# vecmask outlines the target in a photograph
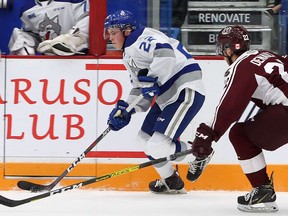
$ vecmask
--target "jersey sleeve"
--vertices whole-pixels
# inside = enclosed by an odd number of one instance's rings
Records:
[[[257,87],[257,83],[254,75],[248,67],[249,62],[245,63],[243,63],[229,68],[225,75],[226,82],[222,96],[218,105],[216,109],[213,121],[211,126],[217,135],[216,140],[217,142],[220,138],[234,122],[238,120],[241,116],[250,101],[254,91]]]
[[[73,4],[73,9],[75,17],[76,22],[75,26],[79,28],[81,33],[87,36],[89,35],[89,12],[90,8],[89,1],[87,0],[85,0],[81,2],[76,4]]]

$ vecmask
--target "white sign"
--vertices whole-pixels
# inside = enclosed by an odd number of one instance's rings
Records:
[[[4,63],[5,59],[0,60],[0,112],[4,119],[0,124],[0,139],[4,140],[0,145],[0,155],[7,162],[27,162],[36,163],[41,161],[54,163],[66,162],[70,163],[82,153],[107,127],[107,118],[118,99],[126,99],[131,88],[129,77],[120,59],[71,59],[13,58],[9,57],[6,61],[6,67]],[[145,117],[145,113],[136,113],[128,126],[119,131],[110,131],[83,160],[87,163],[95,163],[95,159],[101,162],[122,163],[136,163],[148,160],[143,152],[144,147],[137,142],[137,134]],[[224,85],[223,75],[227,67],[225,60],[198,60],[203,72],[203,79],[207,93],[205,103],[200,111],[180,138],[184,141],[193,140],[197,126],[202,122],[207,122],[212,118]],[[237,158],[226,134],[213,147],[216,152],[210,163],[238,164]],[[267,161],[271,160],[274,163],[285,163],[283,154],[288,151],[278,151],[271,153],[267,153]],[[251,106],[246,113],[250,111]]]

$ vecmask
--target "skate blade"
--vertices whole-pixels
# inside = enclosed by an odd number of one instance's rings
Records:
[[[157,192],[151,191],[152,193],[157,194],[187,194],[187,192],[184,188],[180,190],[169,190],[162,192]]]
[[[277,212],[279,210],[277,204],[274,202],[270,202],[268,203],[264,203],[252,205],[246,205],[238,204],[237,208],[241,211],[248,212],[262,213],[266,213]]]

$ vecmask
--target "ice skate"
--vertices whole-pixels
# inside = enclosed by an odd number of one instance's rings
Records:
[[[208,157],[201,159],[196,158],[193,162],[189,162],[188,161],[189,167],[187,175],[187,179],[193,182],[194,182],[199,178],[206,167],[211,159],[214,153],[214,151],[213,149],[211,153]]]
[[[275,204],[276,199],[276,195],[274,190],[273,181],[273,171],[270,178],[270,183],[265,185],[262,185],[253,189],[251,192],[243,196],[239,196],[238,199],[238,209],[245,212],[274,212],[278,211],[278,207],[276,203]]]
[[[150,182],[149,187],[150,191],[154,193],[161,194],[185,194],[187,193],[185,189],[184,188],[184,183],[180,177],[177,171],[175,171],[173,175],[165,179],[158,179],[154,181]]]

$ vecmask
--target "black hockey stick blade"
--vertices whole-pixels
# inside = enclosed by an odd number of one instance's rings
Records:
[[[19,188],[23,190],[27,190],[33,192],[35,192],[48,191],[52,189],[51,183],[50,185],[43,185],[39,184],[26,181],[18,181],[17,185],[18,187]]]
[[[47,192],[39,195],[33,196],[32,197],[20,200],[13,200],[0,195],[0,204],[1,204],[8,207],[14,207],[18,206],[34,201],[38,200],[68,191],[75,189],[77,189],[87,185],[105,180],[122,175],[139,170],[140,169],[147,167],[167,161],[172,161],[179,157],[186,155],[191,153],[193,151],[191,149],[173,154],[167,157],[165,157],[150,161],[137,165],[120,170],[98,177],[96,177],[80,182],[64,187]]]
[[[101,135],[92,143],[90,145],[71,165],[58,177],[50,184],[49,185],[45,185],[37,184],[32,182],[24,181],[20,181],[16,184],[19,188],[24,190],[28,190],[32,192],[36,192],[49,191],[53,189],[68,173],[72,171],[72,170],[88,153],[89,152],[109,133],[111,129],[108,126]]]

